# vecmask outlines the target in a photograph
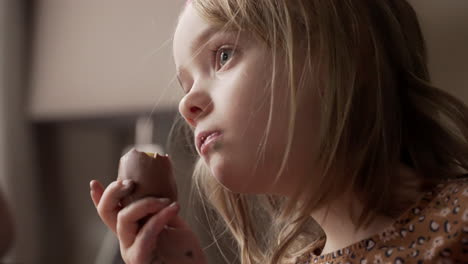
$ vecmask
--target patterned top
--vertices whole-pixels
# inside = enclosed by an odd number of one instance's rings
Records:
[[[421,199],[401,216],[389,227],[378,234],[332,253],[317,256],[312,253],[297,264],[371,264],[390,263],[394,264],[411,263],[468,263],[468,179],[465,174],[464,178],[449,180],[436,186],[432,191],[425,193]]]

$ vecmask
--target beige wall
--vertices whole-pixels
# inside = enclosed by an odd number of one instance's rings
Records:
[[[429,65],[434,84],[456,95],[468,103],[468,9],[468,1],[464,0],[409,0],[414,6],[421,22],[424,34],[426,38],[429,55]]]
[[[175,81],[175,69],[172,58],[172,33],[175,28],[178,15],[184,0],[141,0],[137,1],[119,0],[38,0],[35,9],[35,32],[32,69],[32,92],[30,108],[31,115],[35,120],[92,117],[98,115],[151,111],[154,106],[157,111],[174,108],[181,93]]]
[[[122,113],[155,111],[174,109],[181,95],[180,90],[174,79],[174,66],[171,55],[172,34],[184,0],[144,0],[138,1],[116,0],[41,0],[36,2],[35,32],[32,69],[30,115],[36,120],[77,118]],[[464,0],[410,0],[414,5],[421,20],[428,43],[431,70],[435,84],[468,99],[468,73],[468,53],[465,49],[468,45],[468,2]]]

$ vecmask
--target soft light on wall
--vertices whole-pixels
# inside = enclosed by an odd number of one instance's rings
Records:
[[[123,113],[137,113],[162,110],[174,109],[181,93],[174,80],[175,72],[172,56],[172,36],[183,1],[144,0],[140,1],[114,0],[60,0],[41,0],[36,2],[35,8],[34,35],[30,107],[30,114],[35,120],[54,119],[83,118],[96,116],[117,115]]]
[[[468,14],[468,1],[464,0],[447,0],[443,1],[437,0],[409,0],[414,6],[422,26],[424,35],[426,39],[429,56],[429,66],[433,82],[436,86],[448,91],[462,99],[468,104]]]
[[[31,88],[30,114],[34,120],[52,119],[81,118],[92,116],[112,115],[147,112],[153,109],[158,110],[176,109],[177,102],[182,94],[174,79],[175,75],[172,57],[172,43],[171,39],[178,15],[184,5],[184,0],[144,0],[138,1],[116,0],[60,0],[38,0],[35,10],[35,23]],[[464,0],[409,0],[415,7],[421,22],[428,44],[431,72],[435,84],[468,101],[468,50],[468,2]]]

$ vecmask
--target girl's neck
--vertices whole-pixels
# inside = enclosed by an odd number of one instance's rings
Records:
[[[350,216],[359,216],[364,207],[355,193],[347,193],[339,197],[329,204],[329,208],[325,207],[315,211],[312,216],[321,226],[327,238],[325,245],[322,251],[322,255],[330,253],[348,246],[379,233],[394,223],[397,217],[391,217],[383,215],[377,215],[368,226],[356,229],[357,225]],[[406,167],[402,167],[400,173],[404,174],[407,179],[411,178],[416,179],[419,177],[414,171]],[[416,187],[413,191],[412,195],[406,194],[413,200],[407,204],[410,206],[420,197],[420,190]]]
[[[317,211],[313,214],[314,219],[320,224],[326,235],[326,242],[321,254],[327,254],[346,247],[367,238],[380,232],[393,223],[395,219],[380,215],[375,218],[369,226],[360,228],[361,229],[356,230],[356,225],[352,220],[349,213],[349,207],[345,207],[345,202],[339,204],[336,200],[336,205],[331,209],[327,213],[325,209]],[[356,202],[353,207],[357,209]],[[359,208],[363,208],[360,205]]]

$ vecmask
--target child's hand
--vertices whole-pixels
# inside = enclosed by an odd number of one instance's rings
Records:
[[[190,228],[177,214],[180,208],[177,203],[170,204],[169,200],[150,197],[143,198],[132,203],[124,208],[120,208],[120,200],[132,193],[135,184],[130,181],[114,181],[104,190],[103,186],[97,181],[93,180],[90,184],[91,190],[91,197],[101,219],[118,237],[123,260],[128,264],[154,264],[158,263],[173,264],[206,264],[206,259],[196,236]]]

